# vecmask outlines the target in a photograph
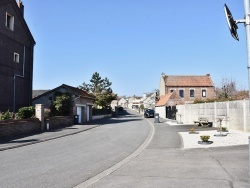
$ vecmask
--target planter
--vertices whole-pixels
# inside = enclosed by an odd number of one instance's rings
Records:
[[[227,134],[223,134],[219,133],[221,134],[216,134],[213,136],[219,137],[223,137],[227,136]]]
[[[189,132],[189,134],[198,134],[200,133],[196,131],[194,132]]]
[[[212,144],[214,142],[212,141],[198,141],[198,144],[207,145]]]

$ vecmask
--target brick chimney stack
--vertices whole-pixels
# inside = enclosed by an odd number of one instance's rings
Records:
[[[23,16],[24,16],[24,6],[22,2],[22,0],[18,0],[17,4]]]

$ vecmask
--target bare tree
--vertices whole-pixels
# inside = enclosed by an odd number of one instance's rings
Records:
[[[217,98],[220,99],[231,99],[235,98],[236,94],[237,96],[236,82],[233,80],[232,79],[230,80],[226,78],[223,78],[221,84],[221,86],[216,88],[215,90]]]

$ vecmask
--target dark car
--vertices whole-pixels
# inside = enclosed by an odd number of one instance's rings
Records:
[[[150,109],[148,109],[144,112],[144,116],[145,118],[154,117],[154,110]]]

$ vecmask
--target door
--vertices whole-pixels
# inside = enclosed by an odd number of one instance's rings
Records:
[[[77,115],[79,116],[78,123],[81,123],[82,119],[82,107],[81,106],[77,106]]]
[[[91,109],[89,108],[91,107],[87,106],[87,121],[91,120],[90,119],[89,115],[90,116],[89,110]]]

